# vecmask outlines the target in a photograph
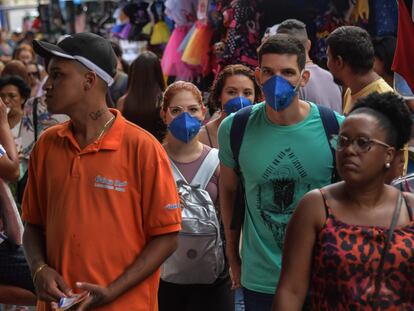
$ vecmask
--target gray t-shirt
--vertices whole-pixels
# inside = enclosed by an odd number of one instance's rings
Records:
[[[334,82],[332,74],[329,71],[325,70],[317,65],[312,63],[308,63],[305,67],[306,70],[310,71],[310,78],[307,84],[299,90],[299,95],[301,99],[312,102],[316,104],[322,105],[332,109],[338,112],[338,113],[342,113],[342,99],[341,88]]]

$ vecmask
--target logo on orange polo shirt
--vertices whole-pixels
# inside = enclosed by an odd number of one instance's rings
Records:
[[[125,181],[121,181],[116,179],[115,180],[103,177],[99,175],[95,177],[95,182],[94,186],[98,188],[103,188],[111,190],[113,190],[121,192],[126,192],[126,188],[129,182]]]

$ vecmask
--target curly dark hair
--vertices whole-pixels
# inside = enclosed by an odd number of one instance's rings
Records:
[[[13,85],[18,88],[19,91],[21,96],[22,97],[26,100],[29,98],[31,93],[31,89],[29,85],[19,76],[15,75],[7,75],[0,78],[0,89],[8,85]]]
[[[254,71],[247,67],[243,65],[239,64],[233,65],[228,65],[219,73],[217,78],[212,85],[208,99],[208,105],[211,111],[215,111],[221,108],[220,97],[224,87],[227,78],[237,75],[243,75],[247,77],[252,81],[254,86],[255,96],[254,102],[256,103],[262,100],[262,92],[260,87],[256,81]]]
[[[388,144],[394,147],[398,150],[402,148],[409,141],[411,134],[411,129],[412,123],[411,114],[403,98],[393,92],[381,93],[374,92],[368,96],[358,99],[350,114],[366,113],[376,118],[379,122],[380,126],[386,133],[386,140]]]

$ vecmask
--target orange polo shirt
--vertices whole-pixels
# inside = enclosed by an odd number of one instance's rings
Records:
[[[23,219],[29,223],[42,226],[45,230],[47,263],[61,274],[70,287],[74,289],[77,281],[88,282],[105,286],[117,279],[133,262],[153,236],[180,231],[181,212],[176,187],[165,151],[155,138],[142,129],[125,120],[117,110],[111,110],[116,116],[114,123],[107,133],[99,140],[81,150],[72,133],[70,122],[55,126],[46,131],[39,139],[32,152],[29,164],[29,178],[23,202]],[[95,310],[122,310],[139,311],[157,310],[157,294],[159,279],[159,270],[110,304]],[[37,310],[49,310],[48,304],[39,302]]]

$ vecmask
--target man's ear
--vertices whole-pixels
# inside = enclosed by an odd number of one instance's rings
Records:
[[[305,69],[302,73],[301,78],[300,86],[303,87],[308,83],[311,73],[310,75],[310,71],[309,71]]]
[[[255,78],[257,82],[260,86],[262,85],[261,78],[261,69],[258,67],[256,67],[255,70]]]
[[[311,49],[312,45],[311,40],[308,39],[305,47],[306,52],[307,52],[308,54]]]
[[[342,56],[338,55],[339,56],[334,57],[333,61],[334,61],[337,67],[337,68],[342,69],[343,69],[343,68],[345,64],[343,59]]]
[[[85,91],[90,90],[97,82],[97,77],[96,73],[95,73],[91,71],[87,71],[84,76],[85,78],[83,86]]]

